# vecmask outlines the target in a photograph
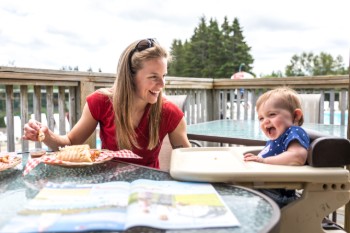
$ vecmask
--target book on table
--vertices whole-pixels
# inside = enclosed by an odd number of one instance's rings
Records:
[[[239,226],[239,222],[223,201],[212,185],[207,183],[182,182],[174,181],[157,181],[141,179],[129,183],[120,181],[96,184],[61,184],[49,183],[1,230],[5,232],[66,232],[100,230],[123,230],[137,226],[143,226],[162,229],[183,229],[217,227],[232,227]]]

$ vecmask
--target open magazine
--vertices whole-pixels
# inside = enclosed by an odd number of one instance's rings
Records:
[[[60,184],[48,183],[24,208],[0,231],[5,232],[66,232],[100,230],[124,230],[136,226],[145,226],[162,229],[181,229],[215,227],[228,227],[239,226],[239,222],[222,200],[211,184],[173,181],[157,181],[140,179],[130,183],[122,181],[96,184]]]

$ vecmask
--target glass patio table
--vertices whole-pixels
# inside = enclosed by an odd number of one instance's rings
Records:
[[[0,172],[0,229],[4,226],[7,221],[12,218],[42,189],[47,182],[60,183],[67,182],[77,184],[98,183],[102,183],[114,181],[125,181],[130,182],[139,179],[164,180],[173,180],[169,173],[158,170],[136,165],[114,161],[109,161],[105,163],[82,167],[63,167],[44,164],[40,164],[36,167],[26,176],[22,175],[24,165],[28,158],[28,154],[23,154],[23,162],[18,167]],[[143,227],[137,227],[127,230],[127,232],[231,232],[235,233],[258,232],[278,232],[280,217],[280,211],[276,204],[270,199],[264,195],[248,188],[221,183],[212,183],[214,187],[239,221],[242,226],[227,228],[215,228],[184,230],[165,230]]]
[[[259,127],[259,121],[251,120],[238,120],[225,119],[219,120],[211,121],[189,125],[187,127],[187,134],[189,139],[194,140],[206,141],[213,142],[234,144],[250,146],[256,146],[265,145],[267,138],[261,131]],[[301,126],[306,129],[314,130],[326,135],[336,136],[346,138],[347,130],[347,126],[341,125],[330,125],[311,123],[305,123]]]

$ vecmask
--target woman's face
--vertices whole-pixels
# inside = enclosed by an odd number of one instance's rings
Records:
[[[286,131],[289,127],[293,125],[293,117],[291,113],[287,110],[283,108],[279,107],[276,106],[275,101],[276,100],[271,99],[263,103],[258,110],[258,118],[260,123],[260,127],[264,134],[271,140],[272,140],[276,139]]]
[[[153,104],[157,102],[158,97],[165,85],[165,76],[167,72],[167,58],[156,58],[143,62],[143,68],[137,71],[135,78],[136,90],[135,95],[137,101],[141,101],[145,104]]]

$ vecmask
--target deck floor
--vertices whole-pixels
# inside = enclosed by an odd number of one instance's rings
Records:
[[[337,222],[336,220],[337,224],[338,224],[343,227],[344,227],[344,218],[345,206],[342,207],[337,210]]]

